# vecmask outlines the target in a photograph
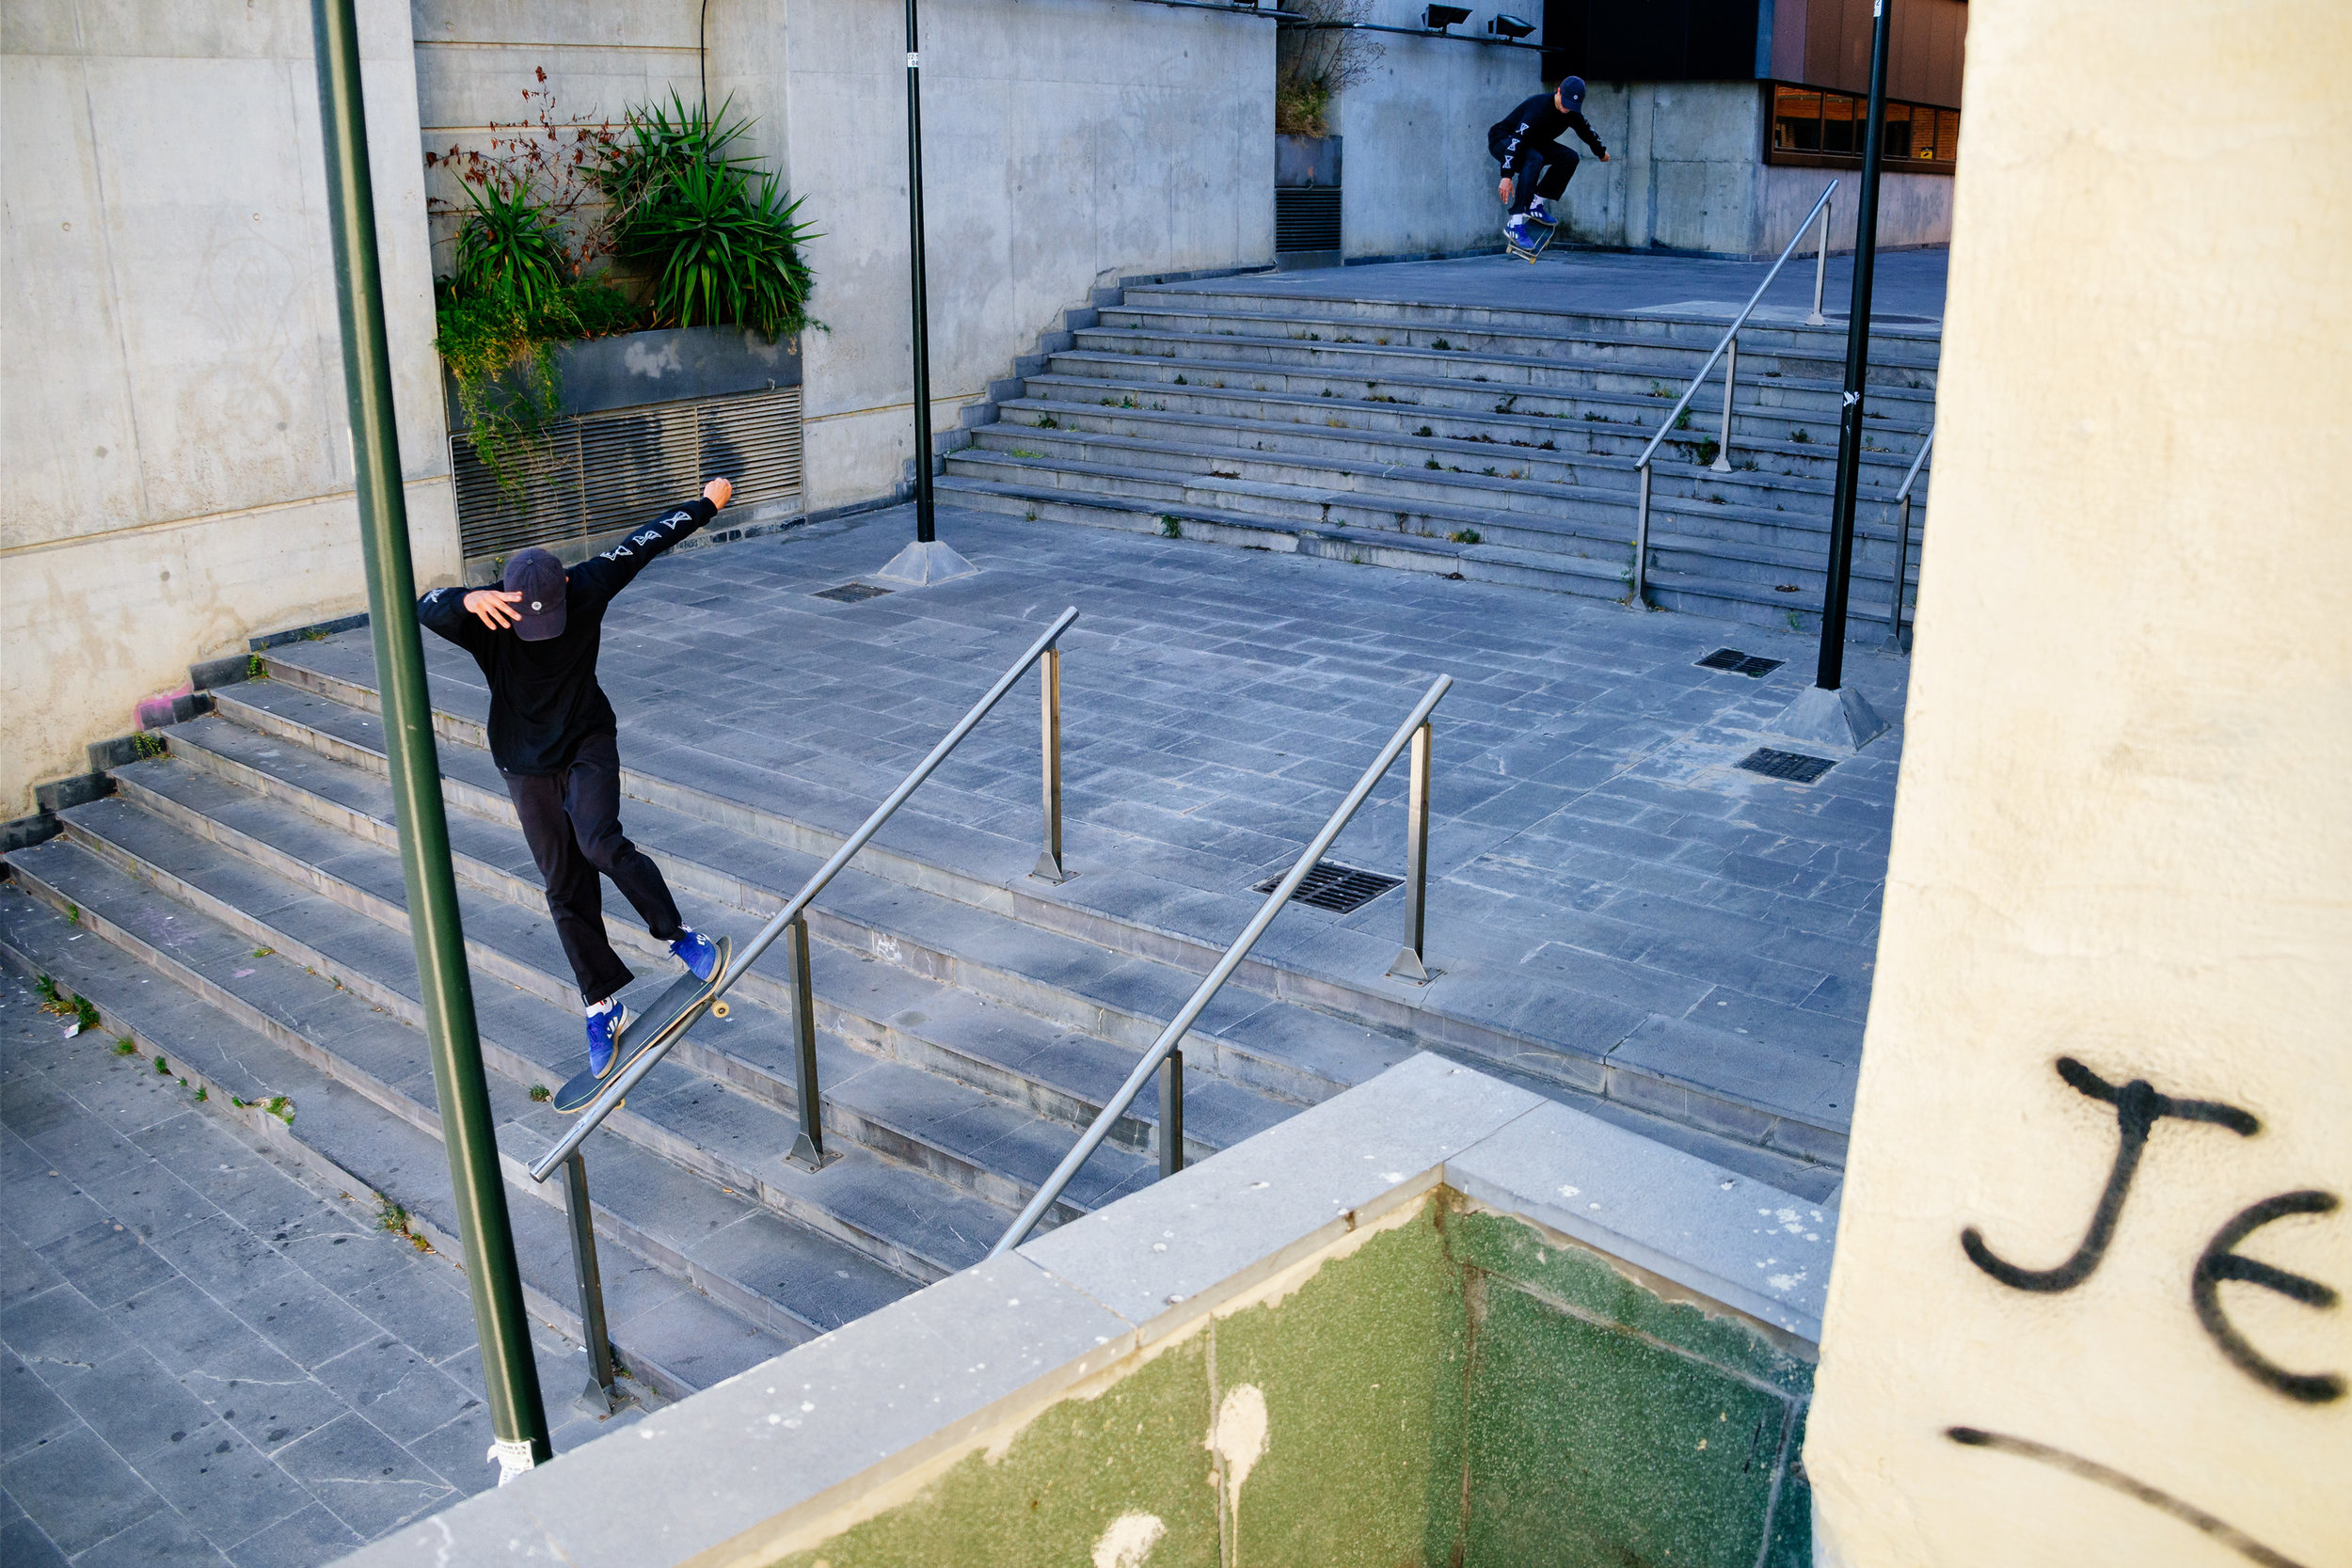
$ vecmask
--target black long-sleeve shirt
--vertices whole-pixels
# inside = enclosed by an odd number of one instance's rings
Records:
[[[1555,143],[1563,132],[1572,130],[1597,154],[1606,155],[1606,148],[1581,110],[1562,112],[1551,93],[1541,93],[1523,102],[1489,129],[1490,153],[1501,160],[1502,176],[1514,179],[1528,166],[1530,149]]]
[[[417,611],[421,624],[471,654],[486,677],[491,696],[487,734],[496,765],[505,772],[529,776],[554,775],[569,766],[583,739],[616,728],[616,716],[596,677],[601,624],[606,607],[654,558],[705,525],[718,510],[709,500],[698,498],[633,531],[622,544],[566,571],[566,626],[561,636],[527,642],[511,628],[494,632],[462,607],[469,587],[444,588],[421,595]]]

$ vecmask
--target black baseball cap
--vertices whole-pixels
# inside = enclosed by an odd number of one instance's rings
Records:
[[[563,635],[567,624],[565,568],[552,553],[533,546],[518,552],[507,562],[503,578],[504,590],[522,594],[522,601],[513,607],[521,618],[514,629],[525,641],[549,640]]]
[[[1574,112],[1580,109],[1586,94],[1586,84],[1581,76],[1570,75],[1564,78],[1555,90],[1561,103],[1567,112]]]

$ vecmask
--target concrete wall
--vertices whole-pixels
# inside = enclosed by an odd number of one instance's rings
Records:
[[[1828,1562],[1953,1566],[2352,1561],[2351,1216],[2352,818],[2343,797],[2352,760],[2352,541],[2330,454],[2352,439],[2352,304],[2342,284],[2352,236],[2352,173],[2306,152],[2342,139],[2352,13],[2334,0],[2289,0],[2259,9],[2201,0],[2148,10],[2126,0],[1977,0],[1939,396],[1935,523],[1925,547],[1901,784],[1808,1465]],[[2069,1276],[2023,1290],[1972,1259],[2049,1271],[2081,1250],[2123,1137],[2119,1109],[2068,1084],[2061,1057],[2106,1081],[2237,1108],[2260,1126],[2157,1118],[2109,1237]],[[2249,1281],[2217,1282],[2200,1317],[2199,1262],[2268,1199],[2303,1192],[2313,1210],[2261,1226],[2234,1250],[2327,1289],[2327,1307]],[[2179,135],[2176,82],[2200,82],[2200,134]],[[2271,1555],[2186,1521],[2181,1508],[2213,1517]],[[2271,1370],[2334,1383],[2278,1384]],[[2122,1478],[2173,1499],[2155,1507]]]
[[[1334,130],[1345,138],[1343,209],[1343,252],[1349,257],[1415,255],[1501,245],[1502,207],[1495,193],[1499,168],[1487,153],[1486,130],[1519,102],[1541,89],[1536,52],[1449,40],[1374,34],[1384,50],[1367,79],[1343,92],[1335,104]],[[1383,24],[1417,25],[1422,7],[1406,0],[1376,0],[1368,20]]]
[[[34,783],[86,770],[85,743],[133,729],[136,701],[185,682],[190,660],[241,651],[246,636],[364,607],[308,9],[299,0],[251,0],[107,8],[59,0],[17,0],[7,8],[0,73],[0,248],[8,282],[0,310],[8,370],[0,429],[0,817],[30,812]],[[371,142],[412,534],[421,576],[453,572],[457,546],[435,365],[407,11],[388,0],[360,0]]]
[[[924,135],[934,428],[955,429],[960,404],[977,399],[1089,291],[1126,274],[1271,264],[1273,245],[1273,24],[1265,19],[1110,0],[977,0],[924,12]],[[805,340],[807,504],[819,509],[889,493],[913,457],[905,159],[904,8],[892,0],[787,6],[712,0],[714,40],[780,12],[789,182],[824,234],[809,250],[818,279],[814,311],[833,329]]]
[[[1739,257],[1776,256],[1830,179],[1841,180],[1832,211],[1832,250],[1853,249],[1859,172],[1770,166],[1761,162],[1766,109],[1762,87],[1747,82],[1592,84],[1585,112],[1613,155],[1607,166],[1587,158],[1570,186],[1565,205],[1568,236],[1586,243],[1639,249],[1650,246]],[[1883,173],[1877,236],[1881,247],[1949,243],[1953,181],[1947,176]]]

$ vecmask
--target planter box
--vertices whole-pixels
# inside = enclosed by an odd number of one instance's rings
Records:
[[[559,344],[560,413],[512,464],[516,488],[501,487],[478,455],[452,380],[445,375],[452,461],[461,536],[469,579],[525,545],[548,548],[568,562],[587,558],[662,509],[694,493],[708,475],[724,474],[737,485],[726,535],[766,531],[802,512],[801,357],[796,341],[773,341],[732,326],[653,330]]]
[[[797,339],[771,341],[736,325],[650,330],[558,344],[554,351],[564,415],[580,415],[667,403],[801,387],[803,368]],[[468,429],[453,378],[444,375],[451,431]]]

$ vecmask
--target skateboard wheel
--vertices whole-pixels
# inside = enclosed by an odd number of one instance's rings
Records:
[[[711,1009],[712,1015],[717,1018],[723,1019],[729,1016],[729,1006],[724,1001],[713,1003]]]

